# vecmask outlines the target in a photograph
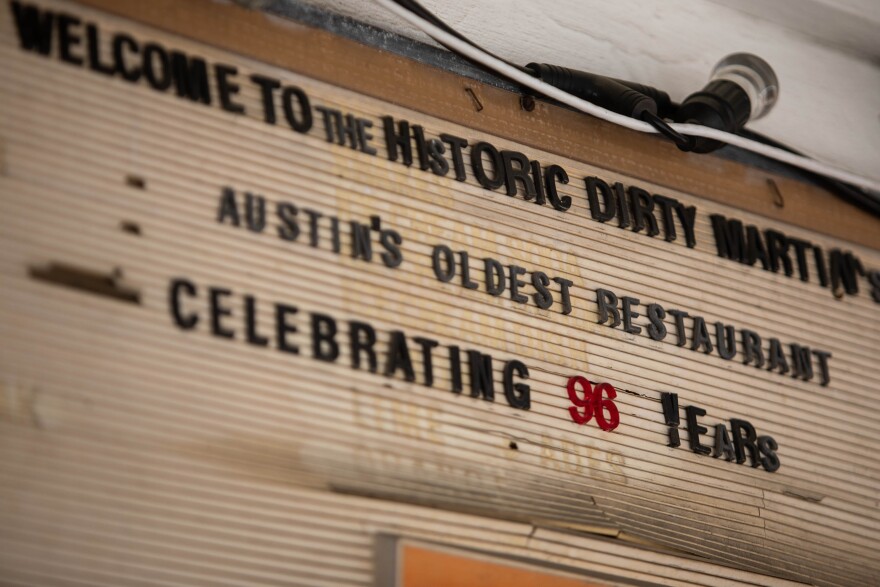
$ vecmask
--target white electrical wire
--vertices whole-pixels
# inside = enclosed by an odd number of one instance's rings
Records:
[[[613,112],[570,94],[517,69],[509,64],[446,32],[391,0],[374,0],[380,5],[422,30],[437,41],[509,79],[578,110],[613,123],[639,132],[656,133],[656,129],[648,123]],[[721,141],[803,169],[847,183],[880,192],[880,180],[864,176],[737,135],[697,124],[669,123],[672,128],[683,134]]]

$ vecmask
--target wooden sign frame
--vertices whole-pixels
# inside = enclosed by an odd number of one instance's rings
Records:
[[[720,158],[681,153],[668,144],[541,102],[527,112],[517,95],[263,13],[204,0],[139,2],[37,0],[6,3],[0,23],[2,175],[0,401],[0,571],[20,583],[246,583],[369,584],[377,579],[373,543],[382,534],[525,559],[637,584],[867,585],[878,578],[877,366],[880,241],[878,221],[817,187]],[[212,97],[112,65],[117,44],[130,56],[152,51],[157,62],[202,59]],[[52,12],[48,27],[80,36],[47,47],[22,40],[23,5]],[[446,150],[465,140],[469,156],[457,163]]]

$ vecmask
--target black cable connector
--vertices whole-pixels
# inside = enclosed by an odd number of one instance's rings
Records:
[[[525,68],[542,81],[592,103],[617,113],[648,122],[663,136],[671,140],[683,151],[694,150],[695,140],[676,131],[662,118],[672,115],[675,109],[668,94],[652,87],[549,64],[530,63]]]
[[[658,115],[658,105],[655,99],[614,79],[590,73],[549,64],[529,63],[526,68],[542,81],[573,95],[614,112],[638,119],[646,112]]]

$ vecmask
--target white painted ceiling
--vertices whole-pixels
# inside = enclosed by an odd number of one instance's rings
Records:
[[[815,157],[880,179],[880,25],[880,0],[665,0],[659,3],[642,0],[497,0],[477,2],[422,0],[422,4],[449,24],[485,48],[516,63],[548,62],[653,85],[669,92],[677,101],[703,86],[714,64],[727,54],[743,51],[759,54],[773,66],[780,80],[780,98],[774,110],[751,127]],[[369,0],[305,0],[311,4],[429,44],[430,39]]]
[[[718,3],[799,32],[822,43],[874,59],[875,64],[880,58],[880,0],[711,0]]]

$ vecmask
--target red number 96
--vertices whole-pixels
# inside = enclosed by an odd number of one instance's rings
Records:
[[[582,425],[587,423],[595,416],[597,423],[602,430],[609,431],[614,430],[619,424],[620,418],[618,409],[613,400],[617,397],[616,391],[612,385],[606,382],[600,383],[594,389],[590,382],[583,376],[574,376],[568,379],[567,390],[569,399],[573,405],[568,408],[570,416],[575,423]]]

